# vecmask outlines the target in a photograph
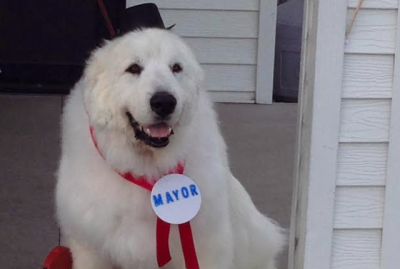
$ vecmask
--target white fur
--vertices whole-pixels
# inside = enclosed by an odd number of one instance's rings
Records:
[[[193,54],[180,38],[165,30],[148,29],[130,33],[107,43],[93,53],[82,78],[73,89],[64,109],[62,129],[62,154],[56,192],[57,215],[64,235],[73,255],[75,269],[108,269],[112,268],[131,269],[157,269],[155,241],[156,217],[151,208],[149,192],[121,178],[114,170],[141,175],[160,177],[180,161],[185,161],[185,174],[196,182],[202,192],[202,206],[198,215],[191,221],[200,269],[274,269],[276,255],[282,250],[284,239],[281,229],[256,209],[249,196],[238,180],[233,177],[229,169],[225,144],[221,135],[213,108],[206,91],[201,89],[202,71]],[[177,107],[170,121],[175,133],[170,139],[170,143],[166,148],[156,149],[145,145],[136,139],[126,116],[128,110],[140,124],[152,124],[154,116],[149,105],[150,96],[160,89],[170,92],[177,98]],[[170,236],[170,245],[172,261],[164,268],[185,269],[177,228],[173,225]],[[125,71],[134,61],[145,67],[139,77]],[[90,137],[89,128],[90,123],[94,128],[96,137],[105,161],[97,152]],[[183,66],[182,73],[172,73],[170,67],[177,62]]]

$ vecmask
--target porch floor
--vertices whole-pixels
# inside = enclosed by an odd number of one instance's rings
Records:
[[[63,97],[59,96],[0,95],[0,177],[2,184],[0,191],[0,259],[3,268],[15,269],[26,268],[40,268],[42,261],[50,249],[58,243],[58,229],[54,217],[53,192],[57,165],[60,152],[59,143],[59,119],[61,114]],[[231,166],[234,174],[242,182],[261,211],[277,221],[285,228],[289,228],[293,167],[295,147],[297,104],[250,105],[234,104],[216,104],[220,116],[221,128],[229,148]],[[280,259],[279,269],[285,269],[287,257],[285,253]]]

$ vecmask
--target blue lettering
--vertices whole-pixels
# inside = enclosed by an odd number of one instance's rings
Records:
[[[154,195],[153,196],[153,200],[155,207],[157,207],[161,205],[163,205],[163,200],[161,194],[156,195],[158,196]]]
[[[179,195],[179,191],[177,190],[173,190],[172,192],[174,195],[177,201],[178,199],[179,201],[178,193]]]
[[[198,194],[197,190],[196,185],[193,184],[189,186],[191,191],[192,196],[194,196],[198,195]]]
[[[166,199],[168,204],[172,202],[174,202],[174,201],[170,193],[168,192],[166,192]]]
[[[181,190],[182,195],[184,198],[188,198],[189,194],[189,191],[187,187],[182,187]]]

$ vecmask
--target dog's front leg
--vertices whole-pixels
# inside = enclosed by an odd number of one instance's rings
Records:
[[[76,240],[68,240],[73,259],[73,269],[111,269],[113,268],[110,261],[95,250],[81,243]]]
[[[234,269],[233,258],[233,253],[234,251],[233,246],[232,233],[228,225],[221,225],[220,229],[215,230],[212,236],[208,236],[208,240],[203,241],[198,246],[198,254],[200,269]],[[207,237],[206,235],[203,237]]]

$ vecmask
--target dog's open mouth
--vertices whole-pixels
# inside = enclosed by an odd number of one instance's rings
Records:
[[[173,134],[173,130],[171,126],[164,122],[160,122],[155,124],[145,126],[141,126],[133,117],[131,113],[127,112],[127,115],[129,119],[130,124],[135,132],[135,138],[142,141],[148,145],[153,147],[158,148],[166,147],[169,143],[169,137]]]

